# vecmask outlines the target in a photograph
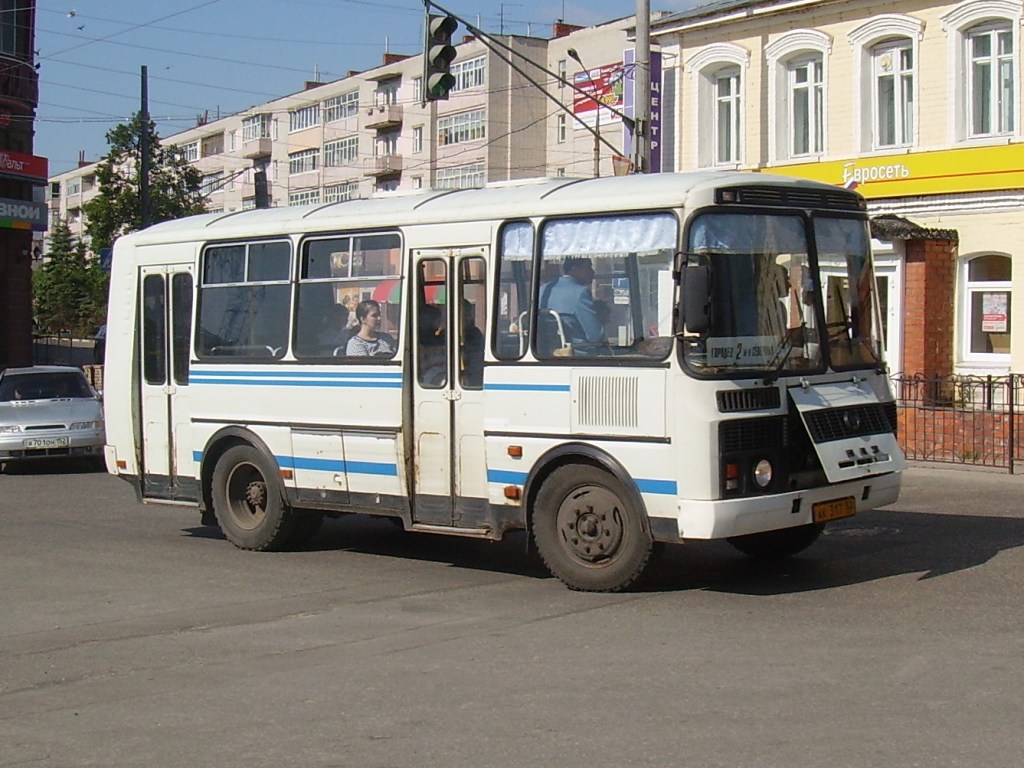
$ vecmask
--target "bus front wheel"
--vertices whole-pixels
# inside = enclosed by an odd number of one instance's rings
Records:
[[[263,551],[281,550],[290,543],[295,528],[289,510],[285,505],[275,478],[276,467],[271,467],[259,451],[250,445],[237,445],[227,450],[218,460],[213,473],[212,486],[214,511],[221,529],[229,541],[241,549]]]
[[[642,521],[641,514],[629,500],[624,487],[615,477],[595,467],[584,465],[570,465],[558,468],[545,480],[537,496],[532,524],[533,537],[538,551],[549,571],[571,589],[586,591],[617,592],[629,588],[643,575],[651,558],[652,540]]]

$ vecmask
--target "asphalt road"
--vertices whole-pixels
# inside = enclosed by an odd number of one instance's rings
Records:
[[[138,505],[129,486],[105,475],[47,467],[0,477],[0,766],[353,766],[359,768],[431,768],[435,766],[670,766],[739,768],[1017,766],[1024,752],[1024,478],[982,472],[914,467],[907,473],[903,498],[894,506],[834,524],[812,549],[783,565],[755,565],[719,541],[670,548],[641,592],[608,596],[569,592],[525,552],[522,535],[499,544],[403,533],[387,522],[350,517],[330,522],[306,551],[259,555],[236,550],[186,508]]]

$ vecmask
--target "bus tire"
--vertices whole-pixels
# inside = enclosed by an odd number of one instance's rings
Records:
[[[240,549],[259,551],[273,551],[282,549],[291,543],[294,532],[294,523],[290,511],[285,505],[276,478],[276,467],[271,467],[260,452],[250,445],[237,445],[228,449],[218,460],[213,472],[212,485],[214,511],[221,530],[229,541]]]
[[[642,519],[642,514],[629,500],[626,490],[614,476],[593,466],[575,464],[558,467],[543,483],[536,498],[532,523],[532,531],[537,550],[549,571],[571,589],[583,591],[616,592],[628,589],[643,575],[650,561],[652,550],[652,539]]]
[[[728,538],[728,542],[739,551],[750,557],[760,559],[781,559],[796,555],[814,543],[820,536],[824,529],[824,524],[809,524],[789,528]]]

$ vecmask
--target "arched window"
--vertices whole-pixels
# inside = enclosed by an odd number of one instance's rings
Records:
[[[961,267],[962,289],[961,306],[961,357],[966,362],[991,363],[1008,363],[1010,358],[1011,314],[1011,260],[1009,256],[995,254],[976,255],[963,261]]]
[[[719,43],[705,47],[688,59],[685,66],[691,74],[697,98],[698,109],[693,110],[694,134],[697,138],[697,167],[737,167],[743,160],[743,73],[749,65],[750,54],[747,50],[730,43]]]
[[[970,140],[1017,135],[1020,109],[1016,93],[1018,87],[1016,83],[1020,42],[1019,27],[1024,4],[1018,0],[967,0],[942,16],[943,27],[949,37],[954,136],[958,140]]]
[[[863,151],[883,150],[895,147],[907,147],[915,144],[916,136],[918,45],[923,34],[924,22],[911,16],[896,14],[880,14],[851,31],[847,37],[854,49],[855,60],[860,61],[854,74],[859,84],[858,90],[860,123],[860,146]]]
[[[817,30],[796,30],[786,34],[766,45],[765,51],[771,73],[769,81],[769,104],[772,111],[769,120],[769,142],[773,160],[812,159],[827,152],[827,81],[828,55],[831,50],[831,37]]]

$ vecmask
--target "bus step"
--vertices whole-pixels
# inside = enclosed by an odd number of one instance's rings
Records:
[[[420,523],[414,523],[409,530],[421,532],[468,537],[485,538],[485,539],[492,538],[491,530],[488,528],[470,528]]]

